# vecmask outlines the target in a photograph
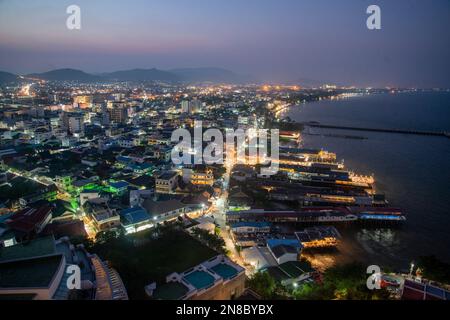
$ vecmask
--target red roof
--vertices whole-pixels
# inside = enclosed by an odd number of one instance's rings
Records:
[[[69,236],[76,236],[87,237],[87,234],[85,230],[83,221],[79,220],[74,220],[69,222],[57,223],[52,223],[47,225],[44,230],[42,234],[48,234],[48,235],[52,234],[56,237]]]
[[[21,210],[12,216],[8,219],[7,223],[9,227],[15,230],[24,232],[28,233],[33,231],[43,223],[48,217],[51,213],[52,207],[48,206],[44,206],[37,209],[35,208],[26,208]]]

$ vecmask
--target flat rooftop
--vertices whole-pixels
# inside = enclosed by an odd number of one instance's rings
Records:
[[[280,269],[294,278],[298,277],[303,274],[305,273],[309,273],[314,271],[308,263],[301,261],[291,261],[278,265]]]
[[[20,243],[10,247],[0,248],[0,262],[4,262],[6,261],[48,255],[56,253],[56,248],[53,236],[47,236],[49,237],[38,238],[31,241],[27,243]]]
[[[177,175],[177,172],[171,171],[170,171],[162,173],[159,177],[156,178],[159,179],[164,180],[168,180],[172,178]]]
[[[162,285],[157,286],[153,294],[153,298],[157,299],[158,300],[178,300],[182,298],[189,290],[186,286],[179,282],[170,282]]]
[[[49,286],[61,263],[63,256],[59,254],[57,255],[49,256],[32,259],[22,260],[0,263],[0,290],[6,288],[45,288]]]

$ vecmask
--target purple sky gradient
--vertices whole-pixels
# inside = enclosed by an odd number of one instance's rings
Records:
[[[18,73],[40,72],[63,67],[77,68],[89,72],[100,72],[131,68],[223,67],[243,74],[250,74],[258,79],[270,81],[286,81],[304,78],[363,86],[393,86],[450,87],[450,0],[407,0],[385,1],[347,0],[338,1],[312,0],[138,0],[117,1],[97,0],[36,0],[32,1],[0,0],[0,70]],[[366,7],[371,4],[378,4],[382,11],[382,30],[372,32],[366,28]],[[66,29],[66,7],[72,4],[80,5],[82,12],[82,29],[76,32]]]

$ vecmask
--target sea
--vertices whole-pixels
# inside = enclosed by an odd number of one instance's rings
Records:
[[[303,146],[309,148],[317,148],[335,152],[339,160],[343,160],[346,168],[361,174],[374,174],[376,181],[375,187],[377,192],[385,194],[391,206],[402,208],[407,215],[407,220],[400,228],[366,228],[353,225],[339,228],[343,238],[341,244],[335,252],[313,254],[311,258],[318,267],[354,261],[406,270],[419,256],[434,255],[445,262],[450,262],[450,138],[437,136],[426,136],[392,133],[384,133],[311,128],[310,132],[303,135]],[[387,93],[366,95],[337,100],[325,100],[303,104],[291,107],[284,115],[298,122],[316,121],[322,124],[359,127],[432,131],[450,131],[450,92],[430,92]],[[360,136],[365,139],[342,138],[342,135]]]

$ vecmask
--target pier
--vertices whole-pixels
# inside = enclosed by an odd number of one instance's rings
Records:
[[[389,133],[410,134],[415,135],[434,136],[438,136],[450,138],[450,132],[440,131],[426,131],[414,130],[392,129],[372,128],[356,127],[344,126],[328,125],[317,123],[304,123],[305,126],[320,128],[334,129],[341,130],[350,130],[357,131],[376,132]]]

